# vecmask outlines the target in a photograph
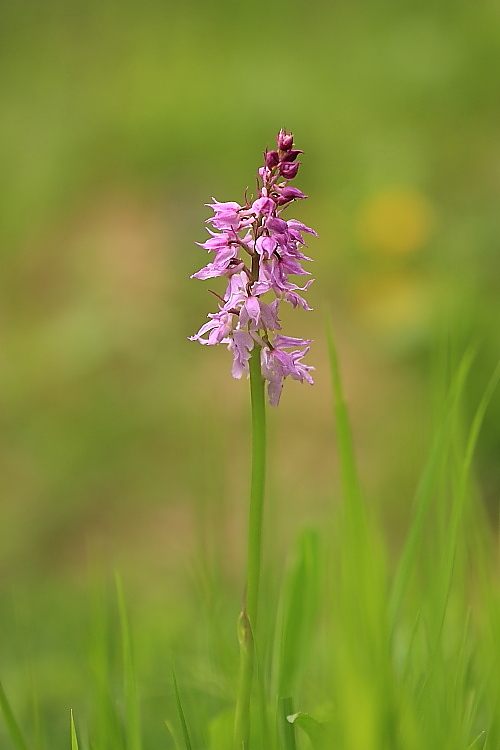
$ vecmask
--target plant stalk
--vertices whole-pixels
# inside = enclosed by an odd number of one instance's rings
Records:
[[[246,583],[242,609],[238,623],[238,632],[240,647],[240,661],[238,689],[236,703],[234,741],[235,750],[249,750],[250,722],[250,707],[255,656],[255,637],[257,621],[262,549],[262,527],[266,463],[265,386],[261,371],[260,358],[261,347],[254,346],[249,363],[250,377],[252,427],[252,454],[250,503],[249,514]]]

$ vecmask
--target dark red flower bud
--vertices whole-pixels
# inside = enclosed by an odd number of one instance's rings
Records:
[[[282,162],[279,168],[280,174],[286,179],[293,179],[296,175],[300,166],[300,162],[290,163],[292,162]]]
[[[302,193],[299,189],[291,186],[286,186],[281,188],[277,202],[280,206],[285,204],[295,199],[303,199],[307,197],[306,195]]]
[[[281,129],[277,137],[278,149],[282,151],[287,151],[291,149],[293,145],[293,133],[290,132],[289,134],[283,129]]]
[[[304,152],[300,150],[295,149],[287,152],[283,155],[282,160],[283,161],[290,162],[294,162],[299,154],[304,153]]]
[[[273,150],[269,151],[266,151],[265,156],[265,162],[267,167],[272,168],[278,165],[279,161],[279,156],[277,150]]]

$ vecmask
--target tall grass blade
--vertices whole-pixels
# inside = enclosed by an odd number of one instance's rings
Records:
[[[115,683],[115,660],[114,647],[116,639],[116,624],[109,610],[110,598],[102,583],[96,577],[93,582],[93,592],[91,602],[89,660],[92,676],[92,693],[93,697],[92,706],[92,727],[91,746],[97,750],[125,750],[125,740],[123,727],[111,686]]]
[[[279,703],[279,714],[282,732],[283,742],[283,750],[296,750],[297,746],[295,736],[295,726],[293,721],[289,721],[289,717],[293,714],[293,702],[291,697],[287,697],[285,698],[280,698]]]
[[[175,671],[172,665],[172,671],[175,695],[178,712],[181,725],[184,742],[186,750],[192,750],[192,746],[189,732],[181,700],[176,677]]]
[[[484,730],[480,732],[480,733],[473,741],[468,747],[467,750],[473,750],[473,749],[478,747],[477,743],[482,739],[485,737],[486,731]],[[486,739],[483,745],[483,750],[485,750],[487,741]]]
[[[354,446],[341,380],[331,323],[327,320],[327,336],[331,367],[334,410],[343,496],[340,515],[335,524],[335,543],[332,550],[332,564],[330,597],[334,647],[332,654],[332,672],[335,709],[335,730],[341,745],[346,748],[390,746],[392,729],[391,719],[394,702],[389,655],[389,635],[386,622],[387,570],[384,548],[375,523],[368,513],[361,488],[356,465]],[[296,719],[306,732],[313,726],[308,719]],[[383,709],[380,695],[384,696],[385,708]]]
[[[335,342],[331,320],[327,316],[326,323],[327,342],[331,371],[334,400],[334,411],[338,440],[341,478],[345,497],[349,499],[348,506],[350,510],[351,520],[353,529],[363,529],[365,524],[365,513],[357,470],[353,442],[348,413],[344,397]]]
[[[18,723],[13,712],[1,682],[0,683],[0,708],[6,725],[12,740],[17,750],[29,750]]]
[[[138,700],[136,679],[129,623],[122,583],[117,574],[115,580],[116,586],[122,644],[122,652],[123,674],[125,705],[125,724],[127,743],[127,750],[142,750]]]
[[[466,378],[473,360],[473,353],[470,349],[463,357],[457,373],[450,387],[442,417],[417,490],[414,503],[414,516],[409,531],[407,540],[396,574],[389,603],[389,620],[395,628],[398,614],[416,562],[432,497],[438,483],[444,460],[450,448],[453,426],[453,421],[452,417],[456,412],[463,390]]]
[[[209,722],[208,731],[209,742],[207,750],[231,750],[233,745],[234,715],[234,709],[230,709],[218,714]],[[268,747],[273,750],[271,746],[263,743],[263,746]]]
[[[277,694],[282,697],[294,694],[298,673],[306,655],[313,635],[311,631],[318,608],[322,575],[319,536],[316,531],[305,529],[299,538],[296,560],[285,583],[282,607],[282,626],[277,631],[277,643],[276,650],[278,655],[277,676]]]
[[[443,593],[440,616],[440,634],[442,630],[446,609],[450,593],[457,550],[460,538],[460,529],[463,521],[471,463],[483,421],[488,405],[500,379],[500,363],[492,375],[476,410],[469,433],[461,465],[459,469],[459,475],[452,506],[446,537],[447,542],[444,552],[444,557],[441,569],[442,582],[441,587]]]
[[[179,741],[176,733],[171,723],[167,720],[165,720],[165,724],[169,733],[171,736],[175,746],[175,750],[182,750],[181,745]]]
[[[268,711],[266,676],[263,666],[259,650],[256,645],[255,649],[256,693],[256,706],[258,709],[258,721],[256,723],[259,730],[260,742],[262,746],[271,748],[271,735]]]

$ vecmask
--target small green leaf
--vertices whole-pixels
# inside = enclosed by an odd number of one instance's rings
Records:
[[[299,727],[308,737],[313,743],[323,742],[326,738],[326,730],[323,724],[317,721],[307,713],[301,712],[297,712],[297,713],[287,716],[287,720],[289,723]]]

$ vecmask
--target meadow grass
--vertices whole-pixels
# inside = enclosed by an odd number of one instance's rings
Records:
[[[267,554],[262,576],[270,582],[262,587],[252,695],[250,747],[254,750],[304,750],[308,748],[352,750],[497,750],[500,746],[500,601],[498,593],[498,548],[473,477],[472,460],[485,411],[500,376],[500,368],[494,373],[468,425],[463,415],[462,398],[475,354],[467,350],[440,394],[433,438],[415,495],[412,519],[396,561],[362,491],[332,333],[329,323],[327,329],[341,486],[340,500],[320,527],[302,529],[280,582],[271,575],[272,555]],[[8,697],[9,685],[0,686],[0,704],[6,730],[3,746],[23,750],[142,750],[146,748],[232,750],[235,694],[237,682],[236,611],[230,623],[230,595],[217,577],[207,584],[208,599],[217,590],[222,609],[193,607],[199,621],[175,644],[176,660],[168,678],[172,687],[162,706],[148,707],[148,692],[140,690],[148,678],[136,664],[134,647],[148,637],[130,622],[124,586],[117,575],[113,592],[98,591],[87,600],[88,635],[84,657],[91,673],[86,705],[65,706],[61,697],[60,714],[68,714],[66,739],[53,731],[49,716],[23,713],[22,726]],[[44,687],[35,677],[31,705],[42,704]],[[168,664],[172,654],[163,652],[157,659]],[[394,445],[394,462],[405,446]],[[221,636],[221,610],[225,619]]]

